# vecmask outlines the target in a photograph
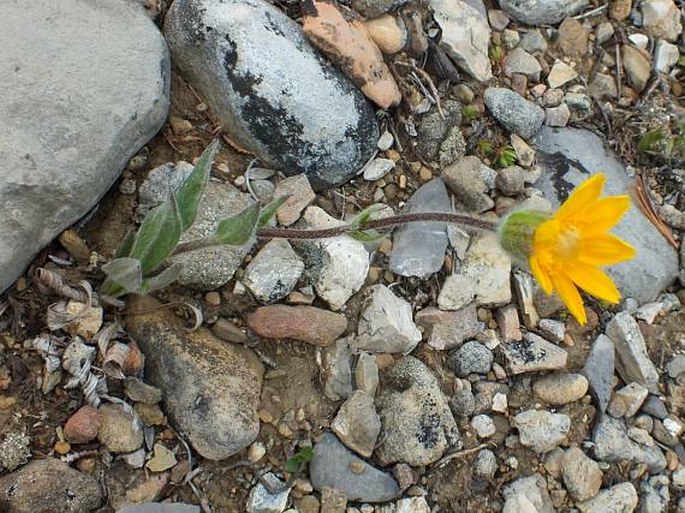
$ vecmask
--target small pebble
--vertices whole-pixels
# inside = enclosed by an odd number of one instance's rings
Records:
[[[205,300],[209,305],[214,306],[219,306],[221,303],[221,296],[219,292],[214,291],[210,291],[205,294]]]
[[[255,442],[251,444],[248,450],[247,457],[250,462],[255,463],[259,461],[263,458],[266,453],[266,449],[263,443],[259,442]]]

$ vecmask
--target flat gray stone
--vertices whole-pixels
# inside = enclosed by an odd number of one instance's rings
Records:
[[[536,58],[520,47],[516,47],[507,55],[503,65],[503,69],[507,77],[510,77],[514,74],[521,74],[525,76],[532,82],[539,82],[542,69],[540,64]]]
[[[637,513],[659,513],[664,511],[668,511],[668,507],[670,503],[669,478],[664,475],[651,476],[648,480],[643,480],[640,484],[640,506]]]
[[[167,308],[136,316],[135,311],[150,311],[157,302],[149,298],[131,300],[126,326],[129,333],[135,338],[146,358],[146,379],[163,391],[163,402],[171,424],[182,433],[200,455],[208,459],[221,460],[241,451],[255,440],[259,432],[257,413],[262,385],[263,367],[256,355],[246,347],[225,342],[215,337],[205,327],[189,333]]]
[[[519,95],[519,94],[509,89],[503,88],[490,87],[484,91],[483,99],[488,109],[497,120],[506,130],[517,134],[525,139],[531,138],[538,130],[542,124],[545,118],[545,113],[542,108]]]
[[[400,495],[400,490],[395,480],[388,474],[379,470],[355,455],[348,449],[331,433],[325,433],[320,442],[314,446],[314,454],[309,466],[309,476],[311,483],[315,490],[320,491],[325,487],[335,488],[343,492],[350,501],[368,502],[373,503],[391,501]]]
[[[581,513],[622,513],[634,511],[638,503],[638,494],[633,484],[629,482],[617,484],[607,489],[603,490],[594,498],[577,505]]]
[[[564,414],[553,413],[543,410],[530,410],[517,414],[512,420],[512,426],[518,429],[520,441],[523,446],[529,447],[537,453],[545,453],[555,449],[566,436],[570,430],[571,424],[571,420],[569,416]]]
[[[365,457],[370,457],[374,449],[381,427],[380,419],[376,412],[373,397],[361,390],[355,390],[340,408],[331,425],[331,429],[346,446]]]
[[[482,162],[477,156],[471,155],[462,158],[445,168],[442,173],[442,178],[455,196],[468,209],[478,213],[491,209],[494,205],[494,201],[488,194],[491,188],[490,184],[495,181],[496,172]]]
[[[496,306],[507,304],[511,301],[511,259],[509,254],[501,247],[495,234],[484,232],[473,238],[462,263],[460,274],[471,283],[474,296],[477,305],[490,306]]]
[[[564,369],[566,367],[567,355],[565,350],[551,343],[539,336],[530,332],[525,332],[523,340],[504,343],[499,346],[503,354],[507,364],[507,370],[513,374],[520,374],[522,373]]]
[[[416,313],[415,318],[416,324],[424,328],[424,338],[429,346],[436,350],[446,350],[458,347],[466,340],[474,337],[483,330],[483,323],[478,321],[475,302],[455,311],[444,311],[434,307],[428,307]]]
[[[122,0],[96,0],[89,2],[74,0],[24,2],[20,0],[7,0],[2,3],[3,29],[0,33],[0,67],[3,71],[0,77],[0,119],[4,120],[0,138],[2,168],[0,175],[0,289],[0,294],[22,273],[36,253],[62,231],[88,212],[110,188],[130,158],[156,134],[166,119],[169,103],[169,60],[165,42],[138,2]]]
[[[648,355],[645,340],[635,319],[627,312],[620,312],[607,324],[606,331],[607,336],[612,340],[616,348],[616,370],[625,383],[635,382],[644,385],[651,393],[659,394],[659,373]]]
[[[376,285],[370,288],[370,293],[365,302],[358,323],[358,335],[353,343],[356,348],[371,352],[408,353],[414,349],[422,337],[418,327],[413,323],[411,305],[405,300],[396,296],[389,288],[383,285]]]
[[[273,239],[266,244],[255,256],[246,268],[243,280],[244,284],[261,303],[271,303],[286,297],[294,288],[304,269],[304,263],[294,251],[286,239]]]
[[[488,48],[491,32],[486,15],[465,1],[429,0],[436,21],[443,31],[440,44],[457,65],[478,81],[485,82],[492,78],[491,64],[488,55]]]
[[[573,447],[566,451],[564,455],[561,459],[561,472],[565,486],[575,501],[583,501],[594,497],[599,491],[601,487],[603,475],[598,463],[591,459],[579,447]]]
[[[654,473],[662,471],[666,466],[666,458],[647,433],[646,441],[652,445],[637,442],[630,437],[624,419],[616,419],[605,414],[600,414],[593,431],[594,454],[597,460],[609,462],[616,462],[627,459],[633,463],[643,463]]]
[[[503,495],[506,502],[502,513],[554,513],[555,511],[547,489],[546,483],[543,477],[539,475],[534,475],[520,478],[504,487]]]
[[[324,393],[327,398],[334,401],[349,397],[353,393],[352,378],[351,359],[352,355],[350,347],[350,337],[336,340],[334,345],[329,346],[324,349],[323,356],[323,363]]]
[[[416,149],[419,156],[427,161],[435,161],[445,166],[453,161],[449,159],[456,156],[449,150],[450,138],[461,136],[462,149],[461,154],[455,157],[462,156],[466,150],[466,143],[458,127],[462,121],[462,104],[458,101],[448,98],[442,105],[442,115],[436,109],[429,112],[422,117],[417,128]]]
[[[299,25],[274,6],[261,0],[188,0],[173,3],[166,16],[164,30],[175,64],[186,79],[203,97],[230,136],[264,160],[268,164],[289,174],[306,173],[313,188],[319,190],[340,184],[352,178],[374,152],[379,131],[372,107],[358,90],[315,50],[305,38]]]
[[[515,20],[528,25],[554,25],[560,22],[567,17],[577,14],[580,10],[588,4],[588,0],[500,0],[500,7]]]
[[[438,271],[443,267],[448,240],[446,223],[434,222],[423,222],[419,223],[409,223],[398,228],[393,235],[393,244],[389,259],[389,266],[392,271],[403,276],[414,276],[425,277]],[[451,202],[444,183],[441,179],[434,179],[419,188],[409,199],[402,213],[441,212],[452,212]]]
[[[15,472],[6,475],[0,478],[0,510],[7,513],[30,513],[56,511],[67,513],[80,513],[94,510],[100,506],[102,499],[102,495],[97,482],[93,477],[73,469],[63,462],[55,458],[49,458],[34,460]]]
[[[588,379],[591,391],[596,401],[600,412],[605,412],[610,401],[613,388],[613,383],[615,355],[615,351],[614,344],[610,338],[603,334],[600,334],[593,344],[582,371],[583,375]]]
[[[251,490],[246,505],[247,513],[282,513],[286,508],[291,487],[286,487],[285,490],[274,493],[270,491],[259,481]],[[285,483],[278,478],[273,473],[269,472],[263,476],[266,483],[275,489],[281,488]]]
[[[305,261],[306,272],[315,277],[314,286],[317,293],[329,306],[333,310],[339,310],[343,308],[348,299],[362,287],[365,281],[369,267],[369,254],[365,248],[363,243],[346,235],[304,243],[300,252]],[[305,211],[304,218],[308,225],[314,228],[327,228],[345,224],[328,215],[324,210],[318,207],[311,206]]]
[[[538,159],[545,171],[535,185],[552,203],[555,209],[564,201],[575,187],[598,171],[603,172],[607,179],[604,191],[605,195],[629,194],[633,187],[632,181],[628,177],[624,166],[596,135],[586,130],[572,128],[554,129],[544,126],[532,141],[538,151]],[[634,298],[641,304],[655,300],[661,291],[678,277],[678,257],[676,252],[634,204],[611,232],[633,246],[637,252],[634,259],[607,268],[607,272],[624,296]]]
[[[377,411],[381,418],[382,429],[380,437],[382,442],[375,451],[376,458],[383,465],[400,462],[414,466],[427,465],[436,461],[450,448],[459,448],[461,444],[460,436],[446,398],[441,390],[437,379],[426,365],[414,357],[405,356],[381,376],[383,386],[377,398]]]

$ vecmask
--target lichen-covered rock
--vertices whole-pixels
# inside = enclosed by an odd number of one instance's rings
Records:
[[[377,410],[381,419],[382,429],[380,437],[382,442],[375,451],[376,458],[384,465],[397,462],[403,462],[413,466],[427,465],[439,459],[448,448],[459,448],[461,444],[460,436],[446,398],[439,386],[437,379],[426,365],[414,357],[406,356],[382,376],[383,388],[377,399]]]
[[[245,347],[221,341],[204,328],[189,333],[178,319],[167,310],[154,309],[159,303],[149,298],[131,298],[127,326],[128,331],[135,339],[146,358],[146,379],[163,391],[163,402],[171,424],[184,435],[202,457],[214,460],[224,459],[240,451],[252,443],[259,433],[259,421],[256,414],[262,385],[263,367],[256,355]]]
[[[263,0],[178,0],[172,4],[165,21],[165,33],[175,64],[184,76],[204,98],[227,132],[236,142],[255,153],[267,163],[289,174],[306,173],[314,188],[319,190],[345,182],[357,172],[373,153],[379,133],[373,110],[363,95],[309,44],[297,23],[286,16],[283,12]]]
[[[9,474],[0,479],[0,511],[8,513],[30,513],[58,511],[62,513],[81,513],[91,511],[100,506],[102,499],[102,495],[97,482],[94,478],[71,468],[65,463],[57,459],[49,458],[33,461],[14,473]]]

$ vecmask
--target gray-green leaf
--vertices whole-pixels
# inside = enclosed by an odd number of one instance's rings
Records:
[[[279,197],[270,202],[267,206],[262,209],[257,223],[257,228],[263,228],[277,212],[280,207],[290,198],[290,194]]]
[[[141,293],[146,294],[166,287],[178,279],[182,269],[182,264],[177,262],[165,269],[157,275],[144,280],[141,287]]]
[[[106,274],[107,278],[103,285],[103,292],[114,296],[118,296],[139,291],[140,290],[143,278],[141,264],[139,260],[134,258],[122,257],[113,260],[102,267],[102,271]]]
[[[117,250],[115,257],[116,258],[128,257],[130,253],[135,236],[135,230],[129,230],[124,238],[122,243]]]
[[[219,224],[213,238],[218,244],[238,245],[242,245],[249,241],[255,230],[259,217],[260,206],[256,203],[249,206],[238,214],[229,218],[222,220]]]
[[[182,231],[181,221],[173,193],[171,198],[153,209],[148,213],[136,234],[129,256],[141,260],[143,277],[147,275],[169,256],[179,242]]]
[[[199,202],[205,186],[209,179],[212,164],[218,147],[219,141],[215,139],[205,150],[198,160],[193,170],[183,183],[177,192],[176,196],[180,218],[181,218],[182,231],[187,230],[193,223],[195,219]]]

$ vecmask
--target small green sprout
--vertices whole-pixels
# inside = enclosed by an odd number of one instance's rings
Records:
[[[489,51],[489,55],[490,59],[494,65],[500,65],[504,59],[506,54],[502,47],[498,45],[493,45]]]
[[[468,104],[463,107],[462,111],[462,115],[464,120],[469,123],[477,119],[480,115],[480,114],[476,107],[472,104]]]
[[[312,447],[304,447],[287,460],[284,467],[286,471],[292,474],[299,471],[302,467],[304,465],[312,460],[313,456],[313,451]]]
[[[503,168],[510,167],[516,162],[517,158],[516,150],[511,146],[507,145],[499,148],[496,152],[496,158],[495,163],[498,167]]]

